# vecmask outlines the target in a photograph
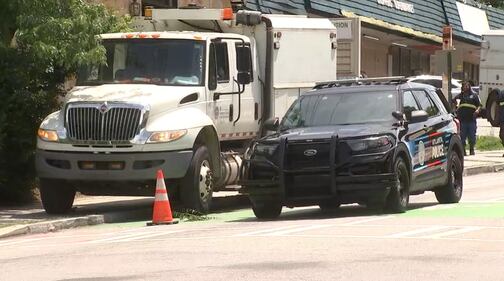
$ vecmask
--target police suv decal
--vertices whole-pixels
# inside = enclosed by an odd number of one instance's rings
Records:
[[[450,140],[449,136],[450,134],[443,132],[434,133],[423,135],[413,140],[408,143],[408,147],[412,156],[413,160],[413,168],[414,172],[422,171],[427,168],[432,167],[443,165],[447,160],[447,156],[449,141]]]

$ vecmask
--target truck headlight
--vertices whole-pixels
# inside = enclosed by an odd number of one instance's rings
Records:
[[[156,143],[171,142],[177,140],[181,138],[187,134],[187,130],[183,129],[185,130],[166,131],[160,132],[153,132],[150,137],[147,143]]]
[[[393,145],[393,139],[389,136],[381,136],[377,137],[373,137],[364,139],[352,140],[347,141],[348,144],[353,152],[358,153],[372,153],[383,152],[389,150]]]
[[[38,137],[41,139],[45,141],[52,142],[56,142],[59,140],[57,132],[53,130],[49,130],[43,129],[40,128],[38,131]]]

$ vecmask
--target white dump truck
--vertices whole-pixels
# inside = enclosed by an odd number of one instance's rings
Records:
[[[179,199],[185,207],[204,213],[210,209],[213,192],[237,188],[241,158],[251,140],[265,134],[264,125],[285,113],[292,102],[302,93],[312,88],[316,82],[336,80],[336,29],[329,19],[282,15],[266,15],[253,11],[225,9],[207,9],[193,7],[189,9],[148,9],[145,16],[134,20],[134,32],[101,35],[102,43],[106,50],[106,64],[81,67],[76,86],[67,94],[62,109],[51,114],[42,122],[39,130],[36,159],[42,202],[47,213],[65,213],[71,209],[76,191],[92,195],[154,195],[156,171],[160,169],[164,172],[171,198]]]
[[[488,121],[495,127],[499,127],[499,111],[498,92],[504,90],[504,30],[492,30],[485,32],[482,36],[482,43],[480,65],[480,97],[482,104],[485,109]]]

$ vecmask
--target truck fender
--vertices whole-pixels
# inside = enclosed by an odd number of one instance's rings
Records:
[[[163,131],[167,131],[187,129],[198,128],[202,128],[208,126],[215,127],[214,123],[208,115],[204,112],[198,108],[190,107],[185,108],[179,108],[173,111],[168,112],[152,116],[149,117],[149,121],[146,128],[148,132]]]
[[[214,173],[214,177],[219,178],[221,169],[220,152],[220,143],[214,122],[207,114],[198,108],[190,107],[186,108],[180,108],[174,111],[166,113],[161,116],[151,116],[149,123],[147,126],[147,130],[151,132],[156,131],[167,131],[187,129],[199,129],[197,136],[195,138],[192,146],[194,151],[200,146],[205,145],[209,150]]]

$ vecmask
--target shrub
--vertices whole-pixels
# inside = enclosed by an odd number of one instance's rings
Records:
[[[0,0],[1,9],[0,14],[0,201],[7,202],[28,201],[31,197],[31,191],[35,185],[34,156],[37,129],[44,117],[58,108],[58,97],[63,94],[63,84],[66,78],[72,76],[80,65],[105,61],[104,50],[96,36],[101,33],[127,31],[128,19],[116,16],[101,5],[82,0],[20,0],[16,1]]]

